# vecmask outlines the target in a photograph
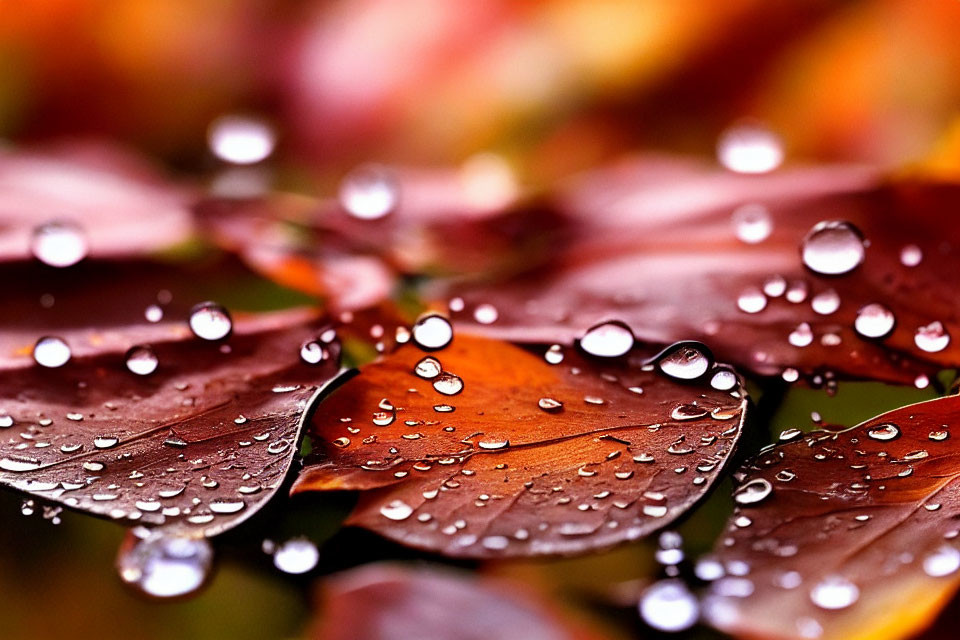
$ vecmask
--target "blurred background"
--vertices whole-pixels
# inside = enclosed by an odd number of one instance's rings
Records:
[[[728,128],[744,121],[777,135],[787,164],[843,161],[960,175],[960,2],[879,0],[807,1],[584,0],[451,2],[447,0],[364,0],[328,2],[301,0],[0,0],[0,140],[13,148],[39,146],[69,138],[103,140],[129,147],[183,180],[214,184],[226,162],[260,167],[229,188],[254,192],[274,187],[325,196],[358,163],[493,169],[493,187],[537,189],[634,152],[687,153],[715,163],[717,142]],[[349,506],[326,498],[287,504],[270,526],[326,544],[317,573],[297,580],[274,571],[259,544],[276,532],[256,523],[218,543],[223,561],[209,589],[189,602],[152,604],[123,589],[112,564],[124,531],[114,524],[67,513],[58,528],[38,517],[20,517],[20,498],[4,494],[0,508],[9,525],[0,528],[0,616],[6,637],[62,637],[68,635],[135,638],[229,637],[233,638],[302,637],[316,628],[316,575],[381,558],[423,559],[363,532],[335,532]],[[657,574],[649,543],[577,560],[464,567],[527,584],[560,604],[567,614],[610,637],[648,636],[632,609],[612,606],[624,584],[643,584]],[[869,385],[847,385],[832,399],[820,391],[792,390],[774,418],[771,430],[807,423],[814,409],[828,422],[851,423],[932,393],[913,389],[883,396],[884,408]],[[692,554],[709,548],[726,515],[726,500],[713,500],[682,528]],[[221,144],[230,135],[255,141],[242,146]]]

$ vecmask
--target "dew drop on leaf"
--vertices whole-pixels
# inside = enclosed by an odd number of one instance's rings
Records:
[[[941,351],[947,347],[950,341],[950,337],[943,325],[940,321],[935,321],[927,325],[918,328],[913,339],[917,347],[926,352],[931,353],[935,353]]]
[[[400,190],[398,182],[391,171],[382,165],[372,164],[365,164],[354,169],[346,175],[341,183],[338,195],[341,206],[349,215],[362,220],[375,220],[383,218],[395,210],[399,202]]]
[[[201,339],[212,341],[220,340],[228,336],[232,330],[232,320],[228,311],[221,305],[210,301],[196,304],[192,309],[189,316],[189,326],[193,333]]]
[[[135,374],[143,376],[153,373],[158,367],[159,361],[156,355],[150,347],[145,345],[133,346],[126,354],[126,366],[128,370]]]
[[[35,228],[31,240],[31,250],[34,256],[42,262],[53,267],[69,267],[79,262],[87,255],[88,245],[86,236],[82,228],[71,222],[56,221],[43,224]]]
[[[782,142],[777,135],[759,123],[741,123],[731,126],[722,133],[717,143],[717,156],[720,163],[728,170],[739,173],[758,174],[770,172],[780,166],[784,157]]]
[[[656,366],[660,372],[672,378],[682,380],[695,380],[704,374],[712,363],[712,357],[704,345],[692,342],[681,342],[669,347],[656,357]]]
[[[273,552],[273,563],[276,568],[288,574],[302,574],[311,571],[317,564],[319,560],[319,552],[316,545],[306,538],[293,538],[277,546]]]
[[[208,130],[208,143],[211,153],[219,159],[232,164],[245,165],[261,162],[272,154],[276,143],[276,134],[266,122],[252,117],[235,115],[225,115],[213,121]]]
[[[881,338],[886,336],[893,330],[895,323],[895,317],[892,311],[886,307],[877,303],[872,303],[866,305],[859,310],[854,324],[855,330],[862,336],[868,338]]]
[[[427,313],[422,315],[417,319],[412,328],[412,336],[415,343],[423,350],[438,350],[447,346],[453,338],[453,328],[449,320],[443,316],[435,313]]]
[[[70,360],[71,354],[71,350],[64,340],[55,336],[46,336],[39,339],[35,345],[33,351],[33,355],[34,359],[39,365],[50,368],[56,368],[64,365]]]
[[[864,240],[860,231],[849,222],[836,220],[818,222],[808,233],[803,240],[801,251],[803,263],[814,272],[826,275],[838,275],[848,273],[861,264],[865,256]]]
[[[731,219],[736,237],[741,241],[748,244],[760,243],[769,237],[773,228],[772,218],[767,208],[759,204],[745,204],[734,210]]]
[[[758,503],[767,498],[772,492],[772,486],[769,481],[762,478],[758,478],[741,485],[734,493],[734,499],[737,504],[744,505],[750,505]]]
[[[829,610],[835,610],[847,608],[856,602],[859,597],[859,588],[847,579],[838,575],[831,575],[824,578],[811,589],[810,596],[811,601],[818,607]]]
[[[699,617],[699,602],[682,581],[675,579],[667,579],[656,582],[646,589],[640,597],[639,608],[640,616],[646,624],[655,629],[667,632],[679,632],[690,628],[696,623]]]
[[[213,556],[212,547],[206,539],[171,535],[160,532],[147,534],[129,549],[122,551],[118,559],[118,570],[122,580],[145,594],[160,598],[182,596],[196,591],[204,582],[210,572]]]
[[[633,348],[635,340],[633,333],[625,323],[618,321],[609,321],[595,325],[587,330],[581,338],[579,344],[582,350],[591,355],[598,357],[612,358],[621,356],[627,353]]]

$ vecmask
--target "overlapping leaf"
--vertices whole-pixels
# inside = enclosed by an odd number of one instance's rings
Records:
[[[954,273],[960,262],[958,226],[943,224],[943,216],[960,202],[960,185],[904,179],[888,181],[872,171],[855,167],[829,167],[785,172],[764,177],[732,175],[694,169],[682,163],[649,159],[588,175],[573,189],[558,196],[558,205],[577,221],[575,241],[558,251],[554,263],[507,281],[479,287],[454,284],[434,293],[445,298],[461,296],[468,301],[460,317],[471,323],[477,304],[494,304],[500,315],[494,324],[475,323],[475,329],[498,338],[531,342],[568,342],[599,321],[617,318],[629,324],[640,339],[658,345],[693,336],[710,344],[720,358],[762,375],[778,375],[788,368],[810,376],[832,375],[905,382],[960,363],[960,323],[953,303]],[[814,225],[825,220],[847,220],[860,229],[867,240],[863,265],[844,276],[828,276],[813,272],[801,262],[801,242]],[[888,337],[864,338],[853,327],[859,311],[868,304],[881,304],[893,314],[896,323]],[[769,238],[750,244],[738,240],[735,210],[747,204],[763,207],[753,230],[770,223]],[[948,345],[921,343],[916,336],[922,327],[933,333],[942,325]],[[744,294],[755,298],[749,305],[737,304]],[[839,300],[837,309],[830,309],[831,290]]]
[[[898,638],[908,636],[927,625],[960,585],[960,549],[957,545],[960,506],[957,425],[960,420],[960,397],[952,396],[897,409],[840,432],[784,433],[795,440],[766,450],[744,467],[735,496],[738,506],[714,552],[729,574],[712,585],[707,611],[714,626],[742,637],[811,638]]]
[[[236,318],[232,337],[214,344],[194,337],[184,321],[59,332],[75,353],[70,361],[56,369],[43,368],[27,356],[9,358],[0,374],[0,413],[3,439],[0,443],[0,483],[44,500],[132,524],[161,525],[180,532],[213,535],[249,517],[277,491],[296,453],[300,423],[312,394],[338,371],[336,344],[328,346],[330,356],[311,366],[300,359],[301,344],[316,337],[321,326],[312,312],[287,312]],[[127,365],[127,349],[146,344],[158,361],[155,372],[138,376]]]
[[[413,637],[422,637],[440,640],[480,640],[499,637],[513,637],[537,640],[599,639],[601,635],[589,632],[561,618],[549,607],[508,581],[462,575],[452,571],[426,567],[408,568],[398,565],[375,564],[355,569],[329,577],[322,583],[319,619],[309,637],[327,640],[401,640]]]
[[[572,350],[551,353],[551,360],[562,354],[563,363],[549,364],[541,354],[484,338],[458,334],[451,345],[429,356],[411,344],[367,367],[322,404],[309,429],[318,455],[300,474],[293,491],[364,490],[349,523],[369,528],[400,542],[452,556],[487,557],[576,553],[638,538],[675,520],[707,492],[730,456],[740,432],[745,402],[739,386],[718,392],[705,382],[682,384],[631,356],[628,361],[608,363],[584,358]]]

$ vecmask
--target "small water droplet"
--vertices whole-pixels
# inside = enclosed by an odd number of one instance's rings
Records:
[[[453,327],[448,319],[438,313],[427,313],[422,315],[417,319],[412,328],[412,336],[414,341],[421,349],[430,351],[444,348],[453,340]]]
[[[366,164],[353,169],[342,181],[338,195],[341,206],[350,215],[361,220],[376,220],[385,217],[398,207],[400,196],[400,187],[393,172],[386,167],[376,164]]]
[[[854,324],[855,330],[862,336],[868,338],[881,338],[887,335],[893,330],[895,323],[895,315],[886,307],[877,303],[872,303],[864,306],[859,310]]]
[[[916,332],[914,337],[914,341],[917,347],[926,352],[931,353],[935,353],[941,351],[947,347],[950,341],[950,336],[940,321],[935,321],[925,326],[919,327]]]
[[[430,356],[426,356],[417,363],[414,371],[417,376],[426,379],[434,379],[442,373],[442,365],[437,359]]]
[[[810,325],[806,322],[802,322],[788,335],[788,342],[793,346],[800,348],[808,346],[813,342],[813,332]]]
[[[555,413],[560,411],[563,407],[563,403],[552,398],[546,397],[539,398],[538,404],[539,408],[546,412]]]
[[[564,360],[564,355],[561,346],[556,343],[548,348],[544,355],[546,362],[553,365],[559,364]]]
[[[438,392],[445,395],[456,395],[463,391],[464,385],[463,381],[460,377],[448,372],[443,372],[433,380],[433,388]]]
[[[765,479],[761,478],[757,478],[742,485],[735,490],[733,496],[736,503],[742,505],[750,505],[758,503],[767,498],[772,492],[772,485]]]
[[[855,226],[848,222],[840,220],[830,220],[817,223],[808,233],[803,240],[801,250],[803,263],[814,272],[827,275],[838,275],[848,273],[862,263],[865,257],[865,248],[863,236]]]
[[[694,380],[702,376],[709,368],[712,363],[712,355],[704,345],[694,342],[681,342],[668,347],[655,358],[656,365],[660,372],[672,378],[683,380]]]
[[[159,361],[157,357],[150,347],[145,345],[133,346],[126,354],[126,365],[129,371],[135,374],[143,376],[153,373],[157,369]]]
[[[395,499],[380,508],[381,515],[393,521],[402,521],[409,517],[413,512],[413,508],[401,500]]]
[[[88,249],[87,239],[83,229],[74,223],[62,221],[54,221],[40,225],[34,229],[31,241],[31,249],[34,256],[41,261],[48,265],[61,268],[71,266],[79,262],[87,255]]]
[[[273,563],[276,568],[288,574],[298,575],[311,571],[317,564],[319,560],[319,552],[315,544],[306,538],[293,538],[277,546],[273,553]]]
[[[740,310],[746,313],[754,314],[759,312],[766,308],[767,304],[767,299],[765,294],[759,288],[753,287],[749,287],[740,293],[737,300],[737,305]]]
[[[477,306],[474,311],[474,318],[476,322],[486,325],[493,324],[498,319],[499,315],[498,310],[493,305],[484,303]]]
[[[100,449],[104,449],[111,448],[115,446],[119,443],[119,438],[112,436],[99,436],[94,438],[93,443],[96,448]]]
[[[247,116],[235,115],[226,115],[218,118],[212,122],[208,130],[208,143],[210,150],[218,159],[232,164],[245,165],[253,164],[263,161],[272,154],[276,143],[276,136],[272,128],[264,121]]]
[[[919,265],[923,258],[923,253],[920,247],[914,244],[910,244],[902,247],[900,254],[900,260],[903,265],[907,267],[914,267]]]
[[[953,547],[948,545],[942,545],[926,556],[923,561],[923,569],[926,574],[932,577],[942,577],[954,574],[960,569],[960,551]]]
[[[855,603],[859,597],[859,588],[850,581],[840,575],[831,575],[824,578],[811,589],[810,596],[811,601],[817,606],[829,610],[836,610],[848,607]]]
[[[783,160],[784,154],[781,139],[764,125],[754,122],[743,122],[734,125],[724,131],[718,139],[717,150],[718,161],[727,169],[739,173],[754,174],[767,173],[779,167]]]
[[[317,365],[330,359],[331,355],[329,348],[318,340],[314,339],[306,340],[301,346],[300,351],[300,358],[304,363],[312,365]]]
[[[738,382],[737,376],[735,372],[726,368],[718,368],[711,378],[710,384],[712,388],[722,391],[728,391],[737,386]]]
[[[697,621],[699,617],[699,602],[682,581],[675,579],[668,579],[656,582],[645,590],[640,597],[639,608],[640,615],[646,624],[655,629],[667,632],[679,632],[691,628]]]
[[[158,305],[152,304],[145,308],[144,316],[147,321],[151,323],[159,323],[163,318],[164,314],[163,309]]]
[[[898,438],[900,435],[900,429],[894,423],[883,423],[870,428],[866,431],[869,438],[880,441],[889,441]]]
[[[232,320],[228,311],[222,306],[210,301],[196,304],[191,310],[189,317],[189,325],[193,333],[198,337],[205,340],[216,341],[227,337],[232,329]]]
[[[759,204],[745,204],[734,210],[731,219],[736,237],[741,241],[748,244],[760,243],[769,237],[773,229],[773,220],[767,208]]]

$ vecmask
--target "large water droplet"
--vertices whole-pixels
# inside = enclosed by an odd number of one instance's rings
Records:
[[[733,496],[736,503],[742,505],[750,505],[758,503],[767,498],[772,492],[772,485],[766,479],[760,478],[756,478],[742,485],[735,490]]]
[[[412,336],[415,343],[423,350],[437,350],[445,347],[453,340],[453,329],[449,320],[440,314],[434,313],[427,313],[422,315],[417,319],[412,328]]]
[[[130,549],[122,553],[118,559],[118,569],[122,580],[148,595],[158,597],[173,597],[188,594],[198,589],[203,583],[210,571],[214,552],[206,539],[177,536],[156,532],[140,540]]]
[[[596,325],[587,330],[581,338],[579,342],[580,347],[587,353],[594,356],[612,358],[624,355],[633,348],[635,340],[633,333],[625,323],[618,321],[608,321]]]
[[[448,372],[443,372],[434,380],[433,385],[434,389],[438,392],[445,395],[455,395],[463,391],[464,385],[463,381],[460,377]]]
[[[416,364],[414,371],[417,376],[424,379],[432,380],[439,376],[442,371],[442,365],[437,359],[427,355]]]
[[[59,337],[51,336],[46,336],[39,339],[34,347],[33,354],[34,359],[39,365],[50,368],[56,368],[64,365],[70,360],[71,354],[71,350],[65,341]]]
[[[220,160],[233,164],[247,165],[261,162],[272,154],[276,143],[275,131],[266,123],[254,118],[236,115],[227,115],[216,119],[208,128],[208,144],[211,151]]]
[[[880,441],[889,441],[895,439],[900,436],[900,429],[894,423],[883,423],[870,428],[866,431],[869,438]]]
[[[705,345],[696,342],[688,341],[674,344],[663,351],[654,359],[660,372],[672,378],[683,380],[694,380],[700,377],[708,370],[712,363],[712,355]]]
[[[718,368],[711,378],[710,383],[711,387],[717,390],[724,391],[728,391],[734,388],[738,382],[737,376],[735,372],[726,368]]]
[[[366,164],[352,170],[342,181],[339,191],[339,200],[342,207],[353,217],[365,220],[373,220],[382,218],[394,211],[399,203],[400,190],[399,185],[392,171],[382,165]]]
[[[409,517],[413,512],[413,508],[401,500],[395,499],[381,507],[380,510],[381,515],[393,521],[402,521]]]
[[[859,310],[854,325],[856,331],[861,335],[867,338],[881,338],[887,335],[893,330],[895,323],[895,315],[886,307],[877,303],[872,303],[866,305]]]
[[[315,544],[306,538],[295,538],[278,545],[273,554],[273,561],[276,568],[288,574],[301,574],[311,571],[317,564],[319,560],[319,552]]]
[[[647,588],[641,596],[639,604],[639,613],[646,624],[658,630],[669,632],[679,632],[690,628],[696,623],[699,617],[699,602],[682,581],[674,579],[660,580]]]
[[[804,264],[813,271],[821,274],[836,275],[847,273],[861,264],[865,256],[864,239],[859,230],[849,222],[832,220],[819,222],[808,233],[803,240],[801,252]]]
[[[718,161],[727,169],[735,172],[752,174],[767,173],[779,167],[783,160],[784,154],[781,140],[776,134],[758,123],[742,123],[730,127],[721,134],[717,146]]]
[[[87,256],[88,249],[87,238],[82,229],[74,223],[58,221],[43,224],[35,228],[31,240],[31,249],[34,256],[45,264],[56,267],[67,267],[75,264]]]
[[[145,345],[132,347],[126,354],[126,365],[129,371],[138,375],[148,375],[152,373],[157,369],[159,361],[156,355],[150,347]]]
[[[228,311],[222,306],[216,303],[208,301],[195,305],[190,312],[189,325],[193,333],[201,339],[213,341],[223,339],[229,335],[232,329],[232,320]]]
[[[810,598],[815,605],[824,609],[835,610],[846,608],[855,603],[859,597],[859,588],[844,577],[837,575],[832,575],[824,578],[811,589]]]

